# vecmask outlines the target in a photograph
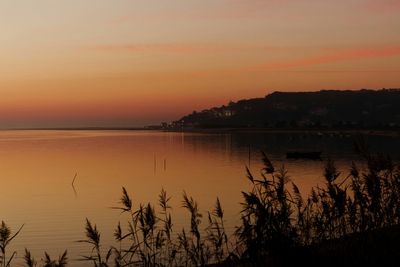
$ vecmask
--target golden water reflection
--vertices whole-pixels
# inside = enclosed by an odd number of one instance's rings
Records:
[[[188,214],[181,208],[181,197],[184,190],[198,201],[202,212],[212,209],[217,195],[221,199],[226,215],[227,226],[232,232],[239,219],[241,191],[250,187],[244,175],[246,164],[257,175],[261,167],[259,150],[265,150],[277,165],[285,163],[290,175],[304,193],[321,181],[323,161],[285,161],[284,151],[297,143],[290,143],[287,136],[259,134],[216,134],[176,133],[144,131],[1,131],[0,136],[0,168],[1,172],[0,205],[1,219],[6,221],[14,230],[25,223],[23,230],[13,243],[13,249],[17,250],[18,262],[23,256],[23,248],[28,247],[38,259],[47,251],[54,257],[68,248],[71,261],[89,251],[87,246],[76,241],[84,238],[84,223],[86,217],[97,224],[101,232],[104,246],[112,245],[113,229],[120,219],[123,223],[126,218],[117,211],[109,208],[118,205],[122,185],[126,187],[131,194],[134,204],[148,202],[157,203],[158,194],[163,187],[172,197],[173,216],[175,229],[179,229],[188,223]],[[337,144],[329,145],[329,141],[319,140],[320,145],[327,149],[331,149],[332,155],[346,155],[336,157],[341,167],[345,168],[352,156],[347,152],[335,151]],[[298,140],[299,144],[316,145],[315,139]],[[347,146],[350,140],[342,140],[339,146]],[[81,262],[72,261],[70,266],[82,266]],[[76,175],[74,183],[75,193],[71,183]]]

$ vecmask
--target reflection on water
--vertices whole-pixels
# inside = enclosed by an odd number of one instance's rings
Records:
[[[247,164],[255,175],[259,174],[260,164],[260,150],[264,150],[274,163],[278,165],[284,163],[289,171],[289,176],[297,183],[303,194],[308,193],[311,187],[320,182],[324,161],[285,160],[286,151],[294,149],[321,150],[324,158],[329,157],[335,160],[342,171],[346,172],[351,160],[359,160],[353,152],[353,140],[351,136],[335,136],[300,133],[234,133],[230,134],[176,133],[141,131],[0,131],[0,168],[1,172],[0,203],[1,220],[5,220],[15,231],[22,223],[26,223],[21,233],[14,241],[12,249],[17,250],[20,262],[25,247],[29,248],[35,257],[40,258],[45,250],[55,257],[67,248],[71,261],[88,252],[88,246],[74,241],[84,239],[84,223],[86,217],[97,224],[102,234],[102,243],[107,247],[112,244],[114,228],[119,220],[125,222],[127,218],[109,207],[118,205],[122,185],[131,193],[136,208],[139,202],[148,202],[157,203],[158,192],[163,188],[172,196],[173,215],[175,230],[188,225],[188,215],[181,207],[181,198],[183,190],[196,199],[203,211],[211,209],[217,196],[221,199],[226,215],[227,225],[232,231],[240,212],[241,190],[247,189],[249,185],[245,177],[245,168]],[[398,159],[400,143],[399,138],[384,136],[369,136],[368,141],[373,149],[388,153]],[[82,266],[81,262],[71,262],[71,266]]]

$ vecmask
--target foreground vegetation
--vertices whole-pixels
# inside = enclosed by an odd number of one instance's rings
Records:
[[[290,180],[284,167],[276,169],[264,153],[263,158],[264,166],[258,178],[247,169],[247,177],[253,187],[247,192],[242,192],[243,199],[240,223],[233,236],[228,237],[225,228],[224,211],[217,197],[214,210],[204,215],[200,213],[197,202],[184,192],[182,203],[182,207],[188,210],[190,218],[190,230],[183,229],[177,233],[173,232],[173,224],[169,202],[170,198],[163,189],[159,195],[158,210],[151,203],[135,205],[125,188],[123,188],[120,206],[115,208],[129,215],[127,231],[125,226],[117,225],[114,234],[117,245],[109,248],[105,253],[102,249],[100,233],[96,226],[87,219],[85,229],[86,239],[79,241],[87,243],[92,249],[92,253],[81,258],[99,267],[113,266],[290,266],[299,264],[336,266],[341,265],[396,265],[400,258],[400,168],[387,156],[370,153],[364,142],[358,142],[356,147],[365,164],[358,166],[352,162],[348,176],[341,175],[336,168],[333,161],[327,160],[324,172],[325,184],[313,189],[307,198],[303,198],[297,186]],[[13,235],[3,221],[0,228],[0,266],[9,266],[16,252],[6,258],[6,247],[14,239],[21,229]],[[57,260],[53,260],[47,255],[38,263],[42,266],[67,266],[67,252],[65,251]],[[25,259],[26,266],[39,266],[27,249]]]

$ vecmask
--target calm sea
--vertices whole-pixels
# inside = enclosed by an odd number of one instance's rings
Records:
[[[189,214],[181,208],[182,194],[184,190],[196,199],[203,213],[212,208],[218,195],[225,211],[227,228],[232,232],[239,219],[241,192],[250,188],[245,175],[245,166],[249,166],[255,177],[260,173],[261,163],[260,151],[264,150],[277,167],[284,164],[292,181],[298,185],[304,195],[313,187],[323,182],[322,175],[325,159],[329,157],[335,160],[344,177],[352,160],[358,162],[359,158],[353,151],[353,135],[340,134],[294,133],[266,133],[258,132],[236,133],[179,133],[148,131],[0,131],[0,219],[5,221],[14,231],[25,224],[21,232],[11,244],[9,256],[14,249],[18,253],[14,265],[21,266],[24,248],[29,248],[38,260],[46,250],[52,257],[57,257],[67,248],[71,266],[83,266],[82,262],[77,261],[81,255],[90,253],[90,246],[75,241],[85,238],[84,227],[86,217],[96,224],[101,233],[101,240],[104,250],[113,244],[113,230],[119,221],[125,229],[127,217],[111,207],[118,206],[122,186],[126,187],[132,198],[135,208],[141,203],[157,203],[159,191],[163,188],[172,196],[173,221],[176,231],[188,226]],[[392,136],[367,136],[367,140],[373,150],[390,154],[395,160],[400,158],[400,138]],[[286,152],[290,150],[312,150],[323,151],[323,160],[286,160]],[[75,176],[74,188],[72,183]]]

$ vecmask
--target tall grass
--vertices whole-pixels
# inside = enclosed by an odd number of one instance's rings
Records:
[[[332,160],[327,160],[323,174],[325,181],[323,185],[313,188],[308,196],[304,199],[295,183],[291,181],[284,166],[276,168],[264,153],[262,154],[263,166],[260,177],[256,177],[247,169],[247,177],[252,186],[249,191],[243,192],[242,210],[240,214],[241,223],[237,228],[234,236],[228,238],[224,226],[224,213],[219,199],[217,199],[214,210],[206,214],[207,225],[202,228],[203,217],[195,200],[184,192],[181,206],[189,212],[190,230],[181,229],[176,239],[172,238],[172,221],[169,209],[167,193],[162,189],[159,198],[160,213],[156,213],[155,208],[149,203],[145,205],[139,204],[137,210],[133,209],[132,201],[124,187],[123,190],[120,211],[130,213],[129,232],[123,236],[119,223],[116,232],[116,239],[119,243],[129,237],[128,248],[116,250],[116,258],[122,266],[138,265],[143,266],[204,266],[212,264],[237,264],[241,262],[265,262],[280,263],[289,253],[359,233],[365,233],[378,229],[399,225],[400,219],[400,169],[386,156],[370,153],[363,143],[358,143],[357,150],[365,161],[362,168],[351,162],[348,176],[344,176],[339,172]]]
[[[228,240],[224,227],[223,211],[219,199],[217,199],[215,209],[208,214],[208,225],[205,229],[201,228],[202,218],[197,202],[185,193],[183,195],[182,207],[189,211],[190,219],[190,231],[183,230],[178,233],[174,234],[170,203],[170,198],[166,191],[162,189],[159,195],[158,207],[159,213],[151,203],[143,204],[138,204],[136,208],[126,189],[122,187],[122,194],[119,207],[113,208],[129,215],[129,219],[125,233],[120,222],[116,227],[114,234],[115,240],[118,245],[111,247],[105,255],[101,256],[100,234],[95,225],[94,227],[88,219],[85,226],[87,239],[79,241],[89,243],[92,247],[92,254],[84,256],[82,260],[92,261],[94,266],[110,266],[109,259],[113,258],[112,266],[204,266],[210,263],[222,262],[228,254],[229,247]]]
[[[63,254],[59,256],[58,260],[52,260],[50,256],[47,252],[44,253],[44,257],[41,261],[39,266],[45,267],[63,267],[67,266],[68,259],[67,254],[67,250],[65,250]],[[36,260],[34,259],[29,250],[25,249],[25,254],[24,258],[25,264],[28,267],[34,267],[39,265],[36,264],[38,264]]]
[[[11,231],[11,230],[4,221],[1,222],[0,231],[0,253],[1,251],[0,258],[0,265],[3,267],[8,267],[15,256],[16,255],[16,251],[12,252],[11,256],[8,259],[6,253],[7,252],[7,248],[13,239],[19,234],[23,227],[23,224],[13,235]]]
[[[0,227],[0,248],[1,252],[0,259],[0,266],[7,267],[11,266],[11,263],[15,257],[17,253],[16,251],[13,251],[10,257],[6,256],[7,248],[13,239],[17,237],[17,236],[21,231],[24,225],[22,225],[13,235],[11,230],[3,220]],[[45,257],[41,261],[39,266],[38,262],[34,259],[29,250],[25,249],[25,255],[24,257],[25,265],[29,267],[41,266],[44,267],[65,267],[67,264],[67,250],[60,256],[58,260],[52,260],[48,253],[45,251]]]
[[[323,187],[313,188],[309,196],[304,200],[297,186],[290,181],[284,168],[276,170],[264,153],[263,155],[264,167],[260,178],[255,178],[247,169],[247,176],[253,187],[250,192],[243,192],[243,209],[241,213],[242,225],[238,227],[237,233],[243,252],[239,257],[243,259],[268,260],[274,262],[276,258],[284,259],[289,250],[309,247],[361,233],[398,226],[400,221],[400,173],[399,168],[389,157],[370,153],[363,143],[357,143],[357,150],[365,161],[362,171],[353,161],[350,168],[349,175],[343,177],[331,160],[327,160],[323,175],[325,180]]]
[[[217,197],[214,209],[203,216],[196,200],[184,191],[181,204],[188,213],[189,229],[184,228],[176,232],[171,214],[170,197],[164,189],[159,193],[157,205],[137,203],[133,201],[127,190],[123,187],[119,205],[114,208],[129,216],[126,224],[118,223],[114,231],[115,245],[106,250],[102,249],[100,231],[87,218],[85,228],[86,239],[78,241],[88,244],[92,249],[90,254],[83,256],[81,260],[88,261],[95,267],[118,266],[215,266],[256,265],[271,264],[275,266],[285,265],[289,261],[299,260],[294,256],[329,255],[320,250],[329,246],[330,251],[348,242],[342,240],[356,240],[360,236],[369,238],[374,232],[385,233],[400,228],[400,168],[387,156],[371,153],[365,143],[357,142],[356,149],[364,161],[360,164],[351,162],[347,176],[340,173],[332,160],[327,160],[323,171],[324,183],[312,189],[309,195],[304,198],[296,184],[291,180],[286,169],[282,166],[277,168],[263,152],[262,156],[263,166],[258,178],[247,168],[247,178],[251,185],[250,190],[242,192],[242,209],[240,213],[240,222],[233,236],[228,237],[225,228],[224,212],[221,202]],[[20,229],[13,235],[3,221],[0,230],[1,266],[8,267],[16,252],[6,259],[6,248],[20,231]],[[41,266],[67,266],[67,251],[56,261],[52,260],[46,253]],[[27,249],[25,259],[26,266],[38,266]],[[395,247],[400,249],[400,234],[397,234]],[[347,258],[358,249],[354,247],[347,254]],[[367,258],[372,255],[359,254]],[[390,239],[386,233],[385,241]],[[364,238],[362,242],[369,240]]]

